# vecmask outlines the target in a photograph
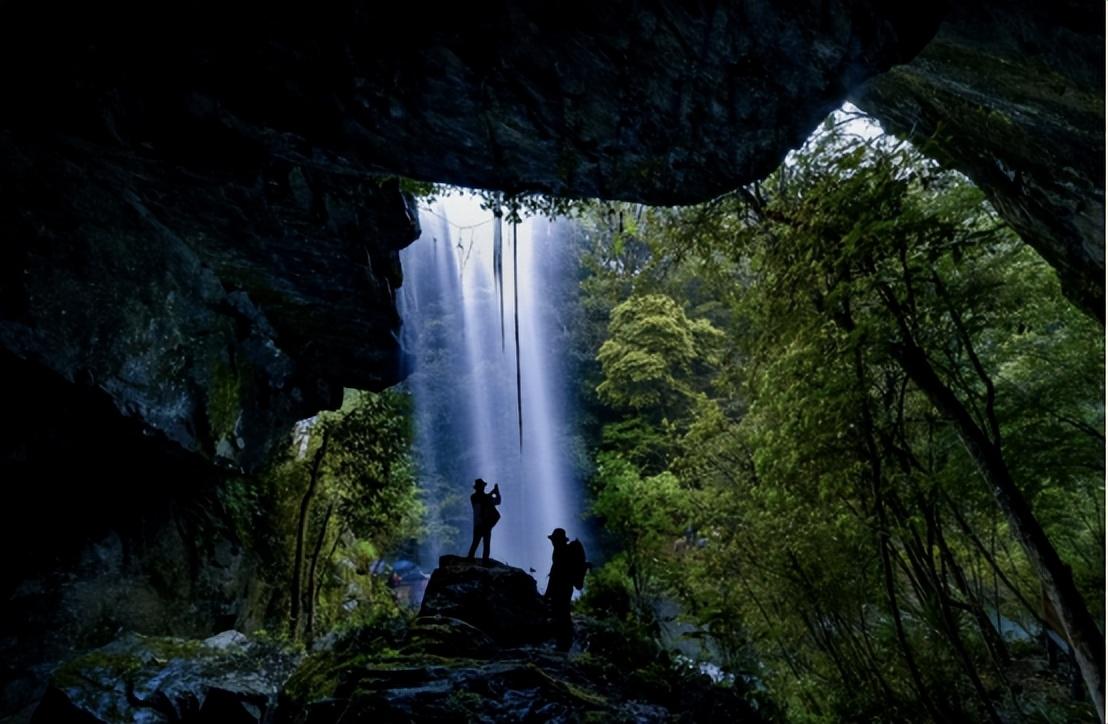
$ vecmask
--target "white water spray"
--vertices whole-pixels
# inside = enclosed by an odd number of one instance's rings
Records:
[[[518,228],[518,249],[511,248],[513,235],[507,223],[503,233],[504,255],[518,253],[518,280],[511,264],[503,264],[504,324],[508,331],[502,342],[500,300],[493,275],[494,213],[481,209],[478,197],[468,195],[447,197],[433,212],[422,214],[423,236],[401,254],[405,277],[399,305],[404,322],[404,346],[413,366],[408,383],[414,402],[415,448],[422,484],[441,499],[446,489],[454,495],[452,501],[436,500],[440,522],[459,530],[456,536],[431,541],[428,555],[465,554],[471,536],[469,497],[475,477],[500,484],[502,520],[492,532],[492,557],[534,573],[541,591],[545,586],[552,548],[546,537],[556,527],[565,527],[571,538],[583,535],[577,491],[580,483],[573,479],[566,408],[565,351],[553,343],[558,310],[554,305],[553,283],[565,270],[553,225],[539,219],[525,219]],[[521,449],[518,428],[513,297],[517,292],[523,429]]]

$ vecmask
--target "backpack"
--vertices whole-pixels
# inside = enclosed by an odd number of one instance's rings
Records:
[[[579,591],[583,589],[585,575],[590,566],[587,561],[584,547],[579,539],[575,539],[568,544],[567,556],[569,577],[574,587]]]

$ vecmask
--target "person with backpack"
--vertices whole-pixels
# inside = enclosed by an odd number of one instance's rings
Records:
[[[547,587],[544,596],[550,608],[555,631],[556,647],[561,651],[568,651],[572,643],[573,629],[570,613],[570,605],[574,588],[582,590],[585,573],[588,568],[583,545],[577,538],[570,542],[564,529],[556,528],[548,538],[553,544],[552,564]]]

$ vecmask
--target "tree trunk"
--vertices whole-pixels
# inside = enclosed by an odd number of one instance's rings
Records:
[[[304,548],[309,513],[312,500],[316,492],[320,469],[327,447],[328,439],[326,429],[323,433],[322,441],[312,460],[309,483],[300,504],[294,559],[290,590],[289,636],[294,641],[298,640],[300,631],[300,619],[303,602],[302,595]]]
[[[319,531],[309,566],[307,581],[306,606],[305,616],[304,639],[310,644],[314,639],[314,628],[317,599],[317,568],[328,525],[334,509],[333,501],[328,507]]]
[[[882,565],[883,576],[882,581],[901,654],[908,668],[914,688],[928,712],[938,722],[946,718],[940,710],[938,704],[932,697],[913,654],[903,623],[896,593],[896,587],[889,550],[890,542],[890,530],[885,510],[885,504],[882,487],[884,475],[881,457],[877,447],[875,426],[870,408],[865,371],[865,363],[861,346],[855,345],[853,355],[855,377],[858,387],[863,438],[866,457],[869,464],[869,476],[879,528],[876,539]],[[848,303],[845,310],[845,327],[853,330],[854,324]]]
[[[1028,502],[1014,481],[999,450],[948,386],[939,378],[923,350],[911,342],[894,347],[894,354],[905,371],[936,408],[951,421],[1025,550],[1043,585],[1047,596],[1060,616],[1065,635],[1071,645],[1101,722],[1105,720],[1105,656],[1104,638],[1074,583],[1069,568],[1064,564],[1033,513]]]

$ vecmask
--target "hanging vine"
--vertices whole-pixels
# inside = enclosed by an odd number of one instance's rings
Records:
[[[505,349],[504,299],[503,278],[503,254],[502,223],[502,211],[499,198],[493,200],[493,211],[494,215],[493,226],[493,274],[494,282],[499,304],[502,353]]]
[[[518,226],[521,221],[521,211],[534,215],[542,214],[552,218],[561,215],[571,215],[583,206],[583,201],[559,199],[538,194],[507,194],[497,191],[479,191],[483,208],[492,210],[494,215],[493,250],[493,274],[500,307],[502,350],[505,346],[503,265],[503,236],[502,225],[506,209],[508,222],[512,224],[513,298],[518,433],[520,451],[523,446],[522,388],[522,375],[520,355],[519,325]]]
[[[523,428],[521,382],[520,348],[519,335],[519,305],[518,246],[518,219],[513,215],[512,227],[513,237],[513,252],[514,326],[516,369],[517,413],[520,451],[522,452],[523,442]]]

